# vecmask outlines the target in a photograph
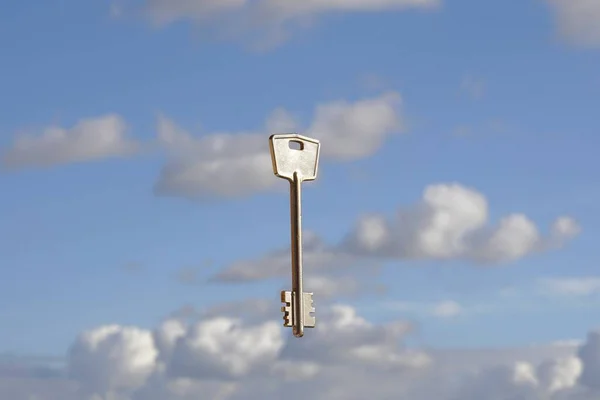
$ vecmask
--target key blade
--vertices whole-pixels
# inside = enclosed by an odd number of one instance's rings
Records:
[[[316,324],[316,319],[314,315],[315,309],[313,303],[313,293],[303,293],[304,307],[304,328],[314,328]]]
[[[269,140],[273,171],[276,176],[292,181],[296,171],[299,177],[303,181],[315,180],[317,176],[320,144],[318,140],[293,133],[286,134],[275,134],[270,136]]]

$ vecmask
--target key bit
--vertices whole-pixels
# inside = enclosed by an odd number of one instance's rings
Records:
[[[303,337],[305,327],[315,328],[315,317],[311,314],[315,311],[313,306],[312,293],[304,293],[302,279],[302,238],[301,215],[301,185],[303,181],[315,180],[317,176],[320,144],[318,140],[295,134],[272,134],[269,139],[273,170],[275,175],[290,182],[291,245],[292,283],[292,290],[281,292],[282,302],[287,304],[281,308],[284,315],[284,326],[293,328],[293,334],[297,337]]]
[[[313,293],[304,292],[303,306],[304,315],[303,317],[304,327],[314,328],[316,324],[316,320],[314,315],[315,309],[313,303]],[[293,322],[292,307],[294,294],[290,291],[281,291],[281,302],[286,304],[280,308],[284,314],[283,318],[285,327],[293,327]]]

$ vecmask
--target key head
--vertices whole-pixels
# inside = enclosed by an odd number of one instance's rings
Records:
[[[318,140],[306,137],[298,134],[290,133],[286,134],[277,134],[271,135],[269,139],[273,170],[275,175],[293,182],[295,171],[301,181],[315,180],[317,176],[320,144]]]

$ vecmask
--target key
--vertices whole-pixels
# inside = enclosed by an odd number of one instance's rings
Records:
[[[290,182],[291,245],[292,283],[292,291],[281,291],[282,310],[285,327],[292,327],[294,336],[301,338],[304,334],[304,328],[314,328],[316,323],[313,302],[313,293],[303,293],[302,249],[301,202],[301,185],[303,181],[315,180],[317,175],[320,144],[318,140],[295,134],[273,134],[269,139],[273,170],[275,175]]]

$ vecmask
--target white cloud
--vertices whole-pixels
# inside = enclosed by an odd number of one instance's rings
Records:
[[[321,390],[333,394],[350,372],[358,377],[365,367],[386,375],[418,373],[427,369],[432,361],[422,352],[404,349],[399,342],[412,329],[408,323],[394,322],[383,325],[373,324],[359,316],[351,306],[335,305],[323,310],[323,323],[300,340],[286,336],[280,324],[272,321],[247,322],[226,316],[205,317],[191,324],[175,319],[167,319],[152,333],[142,329],[117,326],[106,326],[83,333],[73,345],[68,360],[72,378],[80,385],[81,393],[96,395],[98,399],[159,399],[164,400],[193,398],[203,394],[225,399],[278,398],[292,385],[299,385],[308,380],[320,381],[319,386],[302,394],[316,399],[338,397],[322,397]]]
[[[400,301],[388,302],[384,304],[384,307],[401,312],[405,312],[416,313],[420,315],[427,315],[439,318],[453,318],[462,315],[466,312],[465,308],[457,302],[452,300],[446,300],[432,303],[424,302],[416,302]]]
[[[473,256],[482,260],[493,262],[507,260],[505,261],[515,260],[521,258],[535,250],[544,243],[534,223],[522,214],[514,214],[506,217],[501,220],[498,227],[490,231],[483,234],[477,248],[471,250]]]
[[[151,332],[146,330],[133,327],[125,327],[117,325],[108,325],[84,332],[79,336],[69,351],[68,357],[69,375],[83,385],[85,392],[90,394],[134,390],[144,385],[147,379],[152,373],[156,366],[155,360],[158,355]]]
[[[39,167],[48,167],[63,164],[96,160],[109,157],[129,155],[138,149],[138,144],[127,137],[127,126],[124,120],[118,115],[111,114],[104,116],[81,120],[71,128],[51,127],[44,129],[42,133],[38,136],[26,134],[18,135],[12,147],[3,154],[3,164],[10,168]]]
[[[466,259],[485,264],[514,261],[534,252],[556,247],[562,245],[574,236],[574,230],[553,230],[551,235],[545,237],[540,234],[536,226],[524,214],[512,214],[502,218],[496,227],[489,225],[488,204],[484,195],[473,189],[454,183],[429,185],[424,191],[422,198],[416,205],[406,208],[401,208],[393,218],[387,218],[383,215],[373,214],[361,218],[346,240],[345,247],[349,250],[362,255],[381,256],[392,258],[435,259]],[[576,222],[568,217],[562,217],[556,220],[562,225],[577,226]]]
[[[172,23],[180,19],[191,19],[198,22],[207,20],[213,17],[235,11],[243,8],[250,2],[247,0],[145,0],[145,8],[148,17],[152,19],[154,23],[161,25]]]
[[[315,274],[307,275],[304,279],[304,287],[307,292],[314,292],[317,299],[321,300],[326,299],[338,299],[344,296],[355,297],[363,295],[378,294],[383,294],[386,290],[385,285],[380,285],[373,283],[368,279],[370,277],[365,277],[349,268],[344,270],[344,274],[331,274],[327,275],[321,274]]]
[[[538,377],[540,384],[544,386],[548,392],[553,393],[573,387],[577,384],[578,380],[581,375],[583,368],[583,362],[578,358],[573,356],[573,357],[551,360],[542,363],[538,369]]]
[[[580,393],[576,385],[582,370],[582,361],[576,357],[572,356],[568,358],[549,360],[537,366],[525,361],[517,361],[507,366],[506,365],[488,368],[481,370],[472,378],[466,381],[455,400],[477,400],[483,398],[493,400],[513,399],[517,400],[566,399],[575,400]]]
[[[273,322],[267,322],[254,326],[244,326],[240,320],[224,317],[218,317],[203,321],[194,325],[186,334],[176,341],[172,357],[168,366],[170,376],[185,378],[202,378],[225,379],[237,378],[253,373],[257,370],[265,368],[275,360],[283,344],[279,323]]]
[[[205,317],[192,323],[168,319],[153,332],[135,327],[105,326],[82,333],[73,344],[67,361],[72,380],[68,381],[58,375],[43,379],[22,375],[17,379],[6,377],[0,367],[0,397],[21,400],[189,400],[200,398],[223,400],[275,399],[356,400],[367,398],[428,400],[434,398],[442,400],[593,400],[598,398],[600,370],[600,334],[592,331],[579,350],[573,346],[544,346],[498,349],[430,349],[426,351],[406,348],[401,342],[412,332],[412,325],[402,321],[380,324],[369,322],[348,305],[334,305],[326,309],[319,327],[309,331],[302,339],[294,338],[272,321],[246,322],[225,316]]]
[[[255,323],[273,318],[282,317],[278,309],[272,307],[274,301],[276,304],[279,300],[279,296],[277,292],[272,299],[258,298],[248,298],[241,301],[233,301],[220,303],[199,311],[199,315],[203,318],[215,318],[221,316],[232,318],[239,320],[251,321]]]
[[[435,316],[446,318],[453,317],[457,316],[463,313],[463,309],[461,305],[454,301],[444,301],[435,305],[432,311]]]
[[[354,271],[362,266],[371,270],[378,267],[378,263],[366,260],[349,253],[345,250],[328,247],[320,238],[311,232],[304,232],[303,255],[303,264],[310,267],[312,278],[307,275],[307,279],[315,279],[313,273],[321,275],[333,272],[342,268],[346,271]],[[289,276],[290,270],[290,256],[289,247],[271,252],[258,259],[237,261],[227,266],[214,276],[212,280],[235,283],[251,281],[256,281],[273,277],[280,277]]]
[[[161,26],[183,20],[188,20],[200,25],[215,28],[217,33],[226,37],[246,40],[250,40],[250,45],[263,49],[273,47],[284,42],[295,28],[310,25],[314,19],[320,15],[347,12],[372,12],[399,11],[407,9],[421,9],[428,10],[435,9],[441,4],[441,0],[311,0],[300,2],[269,0],[145,0],[142,12],[155,24]]]
[[[553,224],[551,230],[551,244],[557,247],[561,246],[565,239],[574,237],[581,233],[581,228],[577,222],[571,218],[562,216],[564,217],[557,218]]]
[[[402,129],[402,118],[399,112],[401,104],[401,97],[396,93],[385,93],[380,96],[361,100],[354,103],[346,101],[338,101],[317,105],[313,122],[307,132],[310,136],[320,139],[322,146],[322,155],[327,158],[346,161],[358,159],[373,155],[382,145],[389,135]]]
[[[538,285],[542,292],[549,294],[556,295],[579,296],[585,296],[600,292],[600,277],[560,277],[558,278],[545,278],[539,280]]]
[[[573,44],[593,48],[600,47],[600,3],[596,0],[546,0],[555,12],[560,33],[564,39]]]
[[[158,130],[159,141],[169,152],[171,158],[162,171],[159,179],[155,186],[155,193],[174,195],[191,198],[200,198],[208,196],[220,196],[229,197],[240,196],[271,188],[276,183],[272,176],[270,154],[263,149],[268,146],[263,135],[244,133],[238,134],[218,133],[198,138],[192,136],[178,127],[171,121],[161,115],[159,119]]]
[[[523,214],[513,214],[503,217],[495,227],[489,223],[488,204],[484,195],[473,189],[453,183],[430,185],[426,187],[420,200],[414,205],[400,208],[392,218],[379,214],[368,214],[360,217],[352,230],[336,245],[327,245],[313,235],[311,241],[305,245],[305,263],[314,271],[330,271],[351,266],[377,266],[383,260],[426,259],[448,260],[461,259],[481,265],[490,265],[513,262],[534,253],[559,248],[575,237],[580,230],[576,221],[568,217],[558,217],[548,235],[541,234],[535,224]],[[268,254],[259,259],[234,262],[225,268],[214,278],[221,281],[250,281],[289,274],[289,249],[282,249]]]
[[[262,191],[275,190],[280,182],[273,176],[267,138],[269,133],[297,131],[301,128],[292,115],[280,107],[267,118],[263,132],[215,133],[194,137],[162,115],[158,122],[158,137],[161,144],[169,152],[169,161],[162,171],[154,190],[157,194],[178,196],[196,199],[218,196],[225,197],[247,196]],[[385,93],[380,96],[361,100],[355,102],[337,101],[317,105],[314,118],[306,133],[322,142],[322,158],[337,161],[344,161],[368,157],[381,147],[387,137],[401,129],[402,121],[400,97],[394,93]]]

